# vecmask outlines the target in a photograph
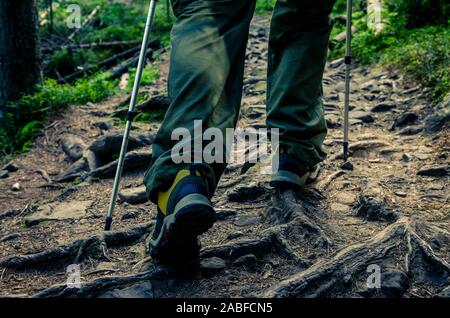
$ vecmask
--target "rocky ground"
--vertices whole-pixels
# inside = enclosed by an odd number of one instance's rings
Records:
[[[269,175],[261,174],[261,164],[231,164],[223,177],[213,201],[219,220],[209,232],[201,237],[203,247],[199,263],[181,269],[167,268],[152,261],[146,254],[144,241],[152,226],[156,208],[149,203],[141,186],[143,173],[151,158],[150,145],[158,127],[158,122],[135,122],[112,233],[103,234],[103,226],[123,125],[116,118],[122,114],[119,106],[126,105],[127,96],[119,94],[102,103],[71,107],[64,113],[53,117],[37,139],[31,152],[14,157],[0,172],[0,296],[71,297],[430,297],[450,295],[450,273],[449,130],[441,125],[448,120],[449,102],[436,106],[429,102],[427,90],[394,71],[356,66],[352,72],[351,153],[350,162],[344,165],[341,157],[344,80],[344,63],[340,60],[328,63],[324,79],[324,103],[329,129],[325,145],[329,154],[319,181],[312,186],[299,191],[274,192],[268,185]],[[240,127],[265,127],[265,75],[267,52],[267,21],[259,19],[253,23],[248,51]],[[142,90],[152,97],[140,110],[163,111],[167,106],[166,92],[167,56],[166,52],[159,58],[160,78],[155,84]],[[80,264],[82,288],[69,288],[67,267],[71,264]],[[381,272],[381,288],[368,288],[367,281],[375,268]]]

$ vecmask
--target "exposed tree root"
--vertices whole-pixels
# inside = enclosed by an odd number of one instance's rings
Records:
[[[248,254],[253,254],[256,256],[262,257],[273,253],[281,256],[301,267],[305,268],[309,266],[309,262],[301,258],[291,247],[285,238],[283,232],[292,224],[286,225],[276,226],[263,232],[260,238],[254,239],[243,240],[222,245],[208,247],[203,249],[200,254],[200,258],[214,257],[212,256],[233,260],[241,256]]]
[[[266,221],[273,224],[280,224],[292,222],[292,227],[296,227],[298,231],[302,231],[304,238],[311,240],[311,237],[316,238],[316,246],[327,247],[332,245],[331,241],[320,226],[316,225],[327,223],[323,220],[324,212],[317,208],[321,199],[321,195],[314,189],[309,189],[301,192],[297,192],[293,190],[289,190],[283,191],[275,190],[272,196],[272,206],[266,212]]]
[[[417,223],[406,217],[400,217],[396,222],[390,225],[366,242],[349,246],[337,252],[329,259],[320,261],[307,269],[292,276],[266,291],[262,296],[267,297],[322,297],[332,295],[334,289],[348,290],[350,296],[361,295],[361,286],[365,286],[369,273],[366,273],[368,266],[373,264],[378,265],[384,270],[400,266],[399,270],[414,280],[414,274],[411,266],[421,256],[426,259],[428,265],[434,268],[431,272],[439,276],[439,282],[444,284],[450,274],[450,266],[446,261],[437,256],[425,240],[416,233]]]
[[[138,282],[147,281],[167,279],[171,276],[176,274],[175,270],[162,266],[153,266],[152,268],[145,272],[124,276],[112,276],[99,278],[81,285],[81,288],[75,288],[66,284],[54,285],[35,294],[31,297],[38,298],[69,297],[98,297],[114,287],[131,285]]]
[[[15,269],[37,268],[47,264],[51,264],[55,262],[66,262],[77,263],[81,262],[84,258],[89,257],[97,258],[106,257],[104,247],[110,247],[128,244],[139,239],[150,231],[153,223],[147,223],[122,231],[107,232],[102,235],[94,235],[85,239],[81,239],[68,244],[55,247],[38,253],[27,255],[22,255],[9,257],[0,261],[0,267]]]
[[[365,218],[369,221],[378,221],[393,222],[397,220],[403,214],[386,207],[384,203],[380,202],[374,197],[370,196],[363,192],[361,192],[358,197],[358,199],[354,207],[356,210],[357,216]]]

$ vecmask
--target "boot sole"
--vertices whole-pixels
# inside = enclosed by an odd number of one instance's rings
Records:
[[[156,240],[150,240],[150,253],[152,257],[158,259],[164,263],[175,263],[188,261],[197,258],[200,248],[197,237],[210,229],[216,220],[215,212],[212,207],[202,204],[193,204],[183,208],[175,214],[169,215],[164,219],[160,234]]]

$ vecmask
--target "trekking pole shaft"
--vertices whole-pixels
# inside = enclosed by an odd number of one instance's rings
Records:
[[[126,153],[128,145],[128,141],[132,124],[133,115],[135,108],[143,71],[145,65],[146,59],[147,48],[151,31],[157,0],[151,0],[142,44],[133,88],[127,116],[127,120],[122,143],[115,177],[107,215],[105,222],[105,231],[110,231],[112,220],[114,210],[124,163]]]
[[[348,157],[349,131],[349,124],[350,90],[350,75],[352,59],[351,56],[351,48],[352,26],[352,0],[347,0],[347,10],[346,33],[346,42],[345,63],[346,67],[345,72],[345,95],[344,118],[344,131],[343,156],[345,162]]]

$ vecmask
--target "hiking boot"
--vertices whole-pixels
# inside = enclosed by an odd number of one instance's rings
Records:
[[[273,174],[270,182],[270,186],[282,189],[286,188],[301,187],[312,183],[317,180],[320,173],[320,165],[318,164],[310,168],[305,172],[300,170],[303,165],[296,159],[293,156],[285,154],[280,154],[279,159],[279,167],[277,172]]]
[[[176,263],[189,261],[197,258],[200,248],[198,236],[209,230],[212,226],[216,219],[214,210],[210,202],[207,184],[199,172],[194,169],[179,171],[171,187],[167,192],[158,192],[158,210],[155,227],[148,241],[150,255],[164,263]]]

